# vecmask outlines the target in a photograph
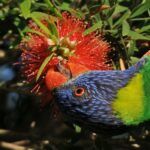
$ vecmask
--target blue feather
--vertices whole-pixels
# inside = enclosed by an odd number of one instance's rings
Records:
[[[86,122],[83,124],[100,124],[116,126],[121,126],[124,124],[123,123],[114,113],[111,106],[112,102],[116,97],[118,90],[126,86],[132,77],[136,75],[143,66],[148,60],[147,58],[144,58],[135,65],[127,70],[123,71],[118,70],[108,71],[90,71],[86,73],[82,74],[75,78],[71,80],[70,80],[62,86],[54,90],[54,95],[59,106],[63,112],[69,116],[70,116],[73,121]],[[81,87],[85,89],[85,94],[80,97],[75,95],[74,92],[77,87]]]

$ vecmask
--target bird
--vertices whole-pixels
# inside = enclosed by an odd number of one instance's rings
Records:
[[[84,127],[90,130],[95,132],[108,133],[114,133],[121,132],[131,127],[131,128],[139,125],[146,121],[150,120],[150,56],[148,55],[142,58],[134,65],[125,70],[104,70],[106,71],[98,70],[94,70],[85,72],[69,80],[62,85],[58,87],[53,90],[53,94],[57,104],[63,114],[68,118],[74,123],[84,128]]]

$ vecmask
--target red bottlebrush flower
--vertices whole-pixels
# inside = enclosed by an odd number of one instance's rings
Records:
[[[70,43],[70,45],[76,45],[73,47],[74,55],[72,56],[70,56],[68,62],[74,63],[76,64],[80,64],[85,66],[91,70],[109,70],[113,68],[109,65],[111,64],[107,64],[107,59],[108,61],[107,55],[108,53],[111,49],[108,43],[103,40],[99,35],[96,35],[96,33],[92,33],[85,36],[83,34],[87,26],[83,21],[77,19],[72,16],[71,16],[66,13],[62,16],[64,16],[64,20],[59,21],[58,24],[58,30],[61,38],[63,39],[63,37],[68,37],[68,43]]]
[[[94,35],[96,34],[91,34],[89,35],[84,37],[84,39],[78,44],[77,45],[75,51],[75,55],[74,55],[69,58],[69,62],[71,62],[81,64],[85,66],[91,70],[109,70],[113,68],[109,65],[111,64],[107,64],[108,59],[107,56],[109,50],[110,52],[110,48],[108,44],[104,41],[103,41],[101,37],[98,37]]]
[[[40,68],[41,64],[44,60],[49,54],[48,49],[48,44],[47,40],[43,37],[37,36],[39,35],[34,35],[30,34],[30,38],[27,40],[21,42],[20,47],[23,51],[22,55],[21,56],[23,68],[23,72],[29,82],[35,79],[36,76],[39,68]]]
[[[69,69],[72,75],[72,76],[76,76],[81,73],[90,70],[109,70],[113,68],[106,63],[108,59],[107,55],[110,50],[109,44],[103,40],[99,35],[98,37],[95,33],[91,33],[85,36],[83,34],[87,27],[87,24],[83,21],[74,17],[69,14],[65,12],[66,13],[62,13],[63,19],[58,19],[56,25],[59,35],[58,43],[57,44],[51,39],[33,22],[29,23],[29,27],[34,30],[40,32],[46,36],[44,36],[34,33],[27,33],[28,37],[21,42],[20,47],[23,51],[21,56],[22,60],[22,71],[25,76],[29,82],[33,81],[34,82],[36,81],[35,86],[32,90],[33,93],[39,94],[44,98],[42,103],[46,103],[51,100],[50,90],[62,84],[69,79],[61,72],[58,68],[60,61],[64,68]],[[44,67],[40,77],[37,82],[36,78],[41,67],[41,66],[46,58],[51,55],[52,53],[53,56],[47,63]],[[48,28],[48,22],[44,21],[41,22]],[[44,97],[49,97],[47,98]]]

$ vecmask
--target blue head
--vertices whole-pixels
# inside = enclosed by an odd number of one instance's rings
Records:
[[[67,83],[60,87],[54,90],[54,95],[59,106],[62,111],[66,114],[72,118],[70,119],[80,122],[95,123],[99,124],[112,125],[121,125],[122,123],[113,113],[111,105],[113,100],[114,100],[117,92],[119,88],[120,88],[127,84],[129,77],[129,76],[126,72],[120,71],[91,71],[89,72],[81,75],[76,78],[69,81]]]

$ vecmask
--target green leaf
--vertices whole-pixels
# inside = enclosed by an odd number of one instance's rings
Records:
[[[128,44],[129,48],[128,49],[128,55],[131,56],[133,55],[135,51],[138,51],[138,48],[136,46],[136,41],[134,40],[130,40]]]
[[[44,69],[48,63],[52,58],[54,54],[52,52],[52,54],[45,58],[45,59],[39,69],[36,77],[36,80],[37,82],[40,77]]]
[[[150,40],[150,38],[143,35],[134,31],[132,31],[130,30],[128,34],[129,37],[130,35],[131,39],[136,40]]]
[[[36,19],[36,15],[33,13],[31,13],[30,17],[32,18],[41,29],[49,35],[51,35],[50,31],[49,30],[37,17]]]
[[[126,20],[130,15],[131,13],[128,9],[125,13],[124,11],[124,14],[114,23],[113,28],[117,26],[117,25],[121,25],[124,20]]]
[[[57,43],[57,37],[56,39],[55,35],[53,35],[49,29],[37,18],[36,19],[36,15],[33,13],[32,12],[30,16],[36,23],[45,33],[49,35],[52,40],[56,43]]]
[[[135,18],[129,19],[132,21],[145,21],[145,22],[150,20],[150,17],[144,17],[140,18]]]
[[[104,4],[106,5],[110,5],[110,1],[108,0],[104,0]]]
[[[138,33],[143,33],[141,32],[149,31],[150,33],[150,25],[146,25],[148,26],[143,26],[142,28],[138,30]]]
[[[98,22],[91,27],[87,29],[84,31],[84,35],[86,35],[97,30],[98,29],[102,27],[102,21],[100,21]]]
[[[125,19],[122,24],[122,36],[124,36],[128,35],[129,31],[130,31],[130,27],[127,21]]]
[[[38,19],[43,20],[41,19],[48,20],[50,15],[47,14],[42,12],[35,11],[31,13],[32,15]]]
[[[71,8],[69,4],[65,2],[64,2],[59,6],[57,7],[61,10],[68,11],[72,14],[78,16],[76,17],[82,18],[84,16],[82,12],[80,11],[82,10],[76,10]]]
[[[48,35],[49,35],[52,40],[56,43],[57,43],[58,39],[57,40],[58,36],[58,33],[57,28],[55,24],[55,23],[57,19],[56,17],[49,15],[46,14],[41,12],[32,12],[30,15],[30,16],[41,29]],[[41,21],[42,20],[47,20],[49,23],[50,24],[50,28],[46,27]]]
[[[45,2],[49,7],[52,12],[57,16],[61,18],[62,18],[62,15],[61,14],[57,9],[51,2],[50,0],[45,0]]]
[[[59,8],[62,10],[65,10],[70,12],[73,11],[71,10],[76,11],[72,9],[68,3],[63,2],[61,6],[60,4]]]
[[[45,0],[45,3],[50,7],[48,8],[53,9],[54,6],[53,5],[50,0]]]
[[[96,14],[92,16],[93,23],[97,23],[98,22],[102,19],[101,18],[99,14],[100,13],[96,13]]]
[[[139,58],[135,57],[130,57],[131,61],[130,60],[131,65],[132,65],[136,64],[139,60]]]
[[[41,20],[43,19],[48,21],[50,23],[50,27],[52,27],[53,32],[55,30],[57,30],[57,28],[55,24],[55,23],[57,20],[57,18],[51,15],[45,14],[47,13],[37,12],[32,12],[32,16],[33,16],[38,19]],[[52,28],[50,28],[50,29],[51,29]],[[55,31],[55,32],[56,32],[57,31]],[[52,32],[52,34],[53,34],[53,33]]]
[[[130,18],[132,18],[136,17],[140,15],[146,11],[148,11],[149,8],[150,10],[150,1],[148,0],[146,0],[146,2],[142,4],[140,4],[133,10],[131,15]]]
[[[115,11],[114,10],[113,15],[115,15],[122,12],[129,10],[128,7],[123,6],[118,4],[116,4]]]
[[[107,21],[111,29],[112,29],[113,23],[113,21],[112,16],[108,18]]]
[[[47,11],[48,7],[46,3],[39,2],[35,2],[37,3],[34,3],[34,6],[36,10],[38,9],[39,10],[40,9],[41,11],[41,8],[45,10],[46,9]]]
[[[106,30],[104,31],[109,32],[113,34],[118,34],[118,30],[117,29],[114,29],[110,30]]]
[[[29,32],[34,33],[38,35],[46,37],[45,36],[44,34],[40,32],[35,30],[28,27],[25,27],[22,31],[22,33],[26,33]]]
[[[81,127],[75,124],[73,124],[73,125],[75,129],[76,133],[80,133],[81,131]]]
[[[50,22],[54,24],[56,21],[57,23],[58,18],[57,20],[57,17],[51,15],[41,12],[34,11],[33,13],[32,11],[32,15],[38,19],[40,20],[44,20],[43,19],[48,21],[49,22]]]
[[[108,10],[107,17],[106,15],[107,20],[110,18],[112,18],[112,16],[115,10],[116,5],[115,5],[109,8],[111,9]]]
[[[59,37],[59,34],[57,28],[55,24],[50,22],[49,24],[49,28],[52,34],[57,38]]]
[[[23,16],[26,20],[30,15],[31,1],[32,0],[21,0],[20,4],[20,8]]]

